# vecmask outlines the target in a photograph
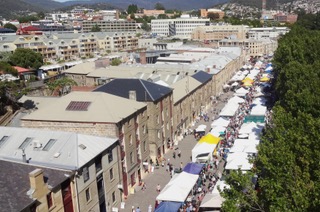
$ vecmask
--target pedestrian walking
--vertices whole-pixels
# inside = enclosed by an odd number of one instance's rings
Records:
[[[132,206],[131,211],[131,212],[135,212],[134,206]]]
[[[178,150],[178,156],[180,159],[181,155],[181,150]]]
[[[140,206],[138,206],[135,211],[136,212],[141,212],[141,211],[139,207]]]
[[[173,153],[173,157],[175,160],[176,156],[176,153],[174,151]]]
[[[146,183],[144,182],[142,186],[142,191],[145,191],[146,189]]]
[[[148,210],[148,212],[152,212],[152,205],[149,205]]]
[[[161,189],[161,187],[159,183],[156,188],[157,192],[160,193]]]

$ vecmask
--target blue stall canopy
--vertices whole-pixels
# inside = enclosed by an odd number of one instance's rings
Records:
[[[161,202],[155,210],[155,212],[177,212],[182,205],[184,203],[180,202],[169,202],[163,201],[165,202]]]
[[[184,167],[183,171],[189,173],[189,174],[193,174],[198,175],[201,171],[203,167],[203,164],[195,163],[189,163]]]

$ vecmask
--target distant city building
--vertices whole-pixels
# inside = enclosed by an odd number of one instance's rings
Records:
[[[284,35],[289,32],[290,29],[287,27],[263,27],[259,28],[250,28],[248,32],[248,38],[251,39],[261,40],[262,39],[278,39],[280,35],[281,36]]]
[[[179,18],[175,19],[162,19],[152,20],[151,23],[151,29],[152,33],[159,36],[163,36],[167,37],[171,36],[176,37],[182,39],[190,39],[193,31],[196,27],[203,26],[209,26],[211,20],[207,19],[191,18],[190,16],[184,15]]]
[[[208,13],[217,13],[219,15],[219,19],[223,19],[223,18],[225,14],[225,12],[219,9],[215,9],[214,8],[210,9],[200,9],[200,17],[205,18],[209,17],[208,16]]]
[[[219,46],[222,47],[241,47],[245,50],[247,55],[254,56],[260,56],[267,55],[274,52],[277,49],[278,43],[276,40],[268,39],[261,40],[249,39],[241,39],[243,40],[237,39],[226,39],[219,41]]]
[[[93,12],[95,11],[93,9],[83,8],[76,8],[70,11],[72,12],[70,13],[75,14],[81,14]]]
[[[239,39],[244,39],[246,38],[249,27],[244,25],[211,25],[209,26],[202,26],[198,27],[192,32],[191,39],[195,40],[204,41],[218,41],[226,38],[231,37]]]
[[[94,26],[98,26],[103,32],[132,32],[136,31],[136,23],[135,21],[121,20],[112,20],[114,21],[108,20],[84,20],[83,23],[82,27],[83,32],[91,32],[91,31]]]
[[[289,14],[279,13],[274,16],[274,20],[281,23],[288,23],[292,24],[296,22],[298,18],[298,15],[294,14]]]

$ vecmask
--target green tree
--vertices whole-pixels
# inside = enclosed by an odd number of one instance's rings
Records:
[[[155,4],[154,9],[157,10],[165,10],[165,8],[162,4],[158,2],[158,3]]]
[[[44,19],[45,17],[45,13],[41,11],[42,12],[40,12],[36,15],[40,18],[38,19]]]
[[[143,22],[141,28],[142,29],[146,31],[150,31],[151,29],[150,25],[146,22]]]
[[[19,75],[18,74],[17,70],[10,65],[10,64],[6,62],[0,61],[0,70],[5,73],[7,74],[11,74],[15,76]]]
[[[4,26],[4,28],[13,29],[11,30],[17,31],[17,27],[14,25],[10,23],[6,23]]]
[[[10,59],[10,58],[12,54],[11,52],[0,52],[0,61],[9,63]]]
[[[43,58],[41,54],[39,53],[37,53],[30,49],[25,49],[19,48],[14,51],[10,58],[10,62],[12,65],[19,66],[26,68],[30,68],[37,69],[43,65]]]
[[[110,64],[112,66],[118,66],[123,62],[118,58],[116,58],[112,60]]]
[[[67,77],[63,77],[63,78],[58,79],[52,82],[48,82],[47,85],[49,89],[50,91],[51,89],[52,94],[53,94],[55,90],[64,88],[66,86],[76,86],[77,84],[74,80]]]
[[[96,24],[91,28],[91,32],[101,32],[101,28]]]
[[[211,21],[214,20],[218,20],[220,18],[219,13],[209,12],[207,15],[207,16]]]
[[[137,13],[138,9],[138,6],[134,4],[130,4],[127,9],[127,14]]]
[[[130,19],[133,20],[135,19],[135,17],[134,13],[131,13],[130,15]]]
[[[30,23],[31,21],[35,21],[39,20],[39,17],[37,16],[32,15],[30,16],[22,16],[17,18],[17,19],[19,22],[20,23]]]
[[[158,19],[168,19],[169,17],[165,14],[159,14],[157,18]]]

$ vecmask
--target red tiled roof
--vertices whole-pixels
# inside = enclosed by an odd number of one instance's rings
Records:
[[[24,31],[40,31],[42,30],[38,28],[33,26],[28,26],[21,29]]]
[[[18,72],[19,73],[27,72],[31,70],[21,67],[17,66],[14,66],[14,67]]]

